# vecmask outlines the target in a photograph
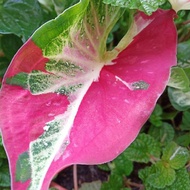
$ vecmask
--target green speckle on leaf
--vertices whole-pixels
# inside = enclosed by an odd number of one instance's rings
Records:
[[[28,75],[28,83],[31,93],[36,94],[40,93],[41,92],[45,91],[50,88],[51,88],[52,85],[56,83],[56,81],[58,82],[61,78],[61,77],[39,71],[31,71],[33,72]]]
[[[76,72],[80,71],[83,69],[78,66],[68,61],[64,61],[60,60],[56,61],[57,60],[50,60],[50,61],[46,63],[46,70],[50,72],[55,72],[53,73],[61,72],[65,73],[67,75],[75,76]]]
[[[28,74],[26,73],[21,72],[23,73],[19,73],[13,77],[9,78],[6,79],[6,83],[12,85],[17,85],[22,87],[26,89],[28,86],[27,82]]]
[[[78,84],[74,85],[66,87],[62,87],[54,92],[57,92],[55,93],[63,94],[67,96],[72,93],[76,91],[78,89],[82,87],[82,84]]]
[[[29,161],[29,156],[28,152],[24,152],[24,153],[20,155],[17,161],[16,168],[16,180],[19,181],[24,182],[31,178],[31,169]]]
[[[74,92],[78,89],[82,87],[82,84],[72,84],[65,86],[61,83],[64,83],[64,81],[63,77],[48,73],[47,73],[40,71],[34,70],[30,73],[20,73],[11,78],[7,78],[6,82],[9,84],[13,85],[17,85],[29,90],[32,94],[38,94],[46,92],[53,92],[63,94],[68,96],[69,95]],[[71,64],[70,67],[72,67]]]
[[[43,129],[44,129],[44,133],[36,140],[32,142],[31,141],[30,147],[31,145],[30,154],[30,161],[32,168],[32,177],[31,188],[28,189],[36,189],[36,188],[40,183],[44,176],[46,168],[47,163],[52,159],[51,157],[52,153],[56,154],[55,150],[60,144],[59,140],[63,135],[61,130],[64,125],[65,120],[61,118],[62,119],[57,118],[57,119],[51,121],[46,124]],[[65,147],[69,144],[67,140],[63,142],[61,143],[63,143],[61,147],[61,148],[64,152]],[[35,188],[32,187],[35,186]]]

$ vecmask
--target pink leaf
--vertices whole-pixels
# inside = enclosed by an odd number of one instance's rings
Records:
[[[82,164],[97,164],[107,162],[118,156],[137,136],[142,126],[149,117],[154,108],[156,102],[165,88],[169,78],[171,66],[176,65],[176,30],[173,21],[174,12],[170,11],[159,11],[148,17],[143,14],[138,15],[146,21],[153,20],[141,33],[136,36],[134,40],[124,51],[119,54],[118,58],[114,60],[115,65],[106,66],[102,69],[98,83],[94,82],[86,94],[81,104],[72,129],[70,137],[70,143],[65,152],[63,157],[52,164],[46,176],[46,182],[50,179],[64,163],[65,167],[71,164],[77,163]],[[137,90],[131,90],[128,86],[138,81],[143,81],[150,85],[147,89]],[[48,187],[44,183],[44,188]]]
[[[56,151],[52,154],[43,155],[42,158],[46,159],[47,168],[35,168],[31,171],[45,170],[40,189],[44,190],[48,189],[51,180],[56,173],[62,169],[72,164],[95,164],[107,162],[115,158],[135,139],[143,125],[149,117],[154,107],[157,100],[165,89],[170,73],[170,67],[176,64],[176,30],[173,22],[174,12],[158,10],[151,16],[147,16],[140,12],[136,17],[136,25],[141,27],[134,32],[137,34],[132,42],[113,60],[108,62],[92,60],[84,56],[84,59],[93,63],[86,67],[86,74],[80,74],[78,79],[73,82],[81,81],[84,86],[77,91],[77,95],[73,92],[74,96],[69,96],[53,93],[48,87],[37,93],[32,94],[30,89],[14,85],[6,84],[6,80],[20,73],[30,73],[34,70],[38,70],[38,73],[34,73],[30,75],[32,77],[41,72],[39,76],[49,77],[50,73],[46,71],[45,66],[49,59],[44,56],[42,52],[31,39],[24,45],[14,58],[10,67],[5,77],[3,87],[0,93],[0,122],[3,139],[9,159],[12,178],[12,189],[16,190],[27,189],[31,181],[26,179],[21,182],[16,182],[16,164],[20,155],[28,151],[32,154],[35,150],[36,143],[43,150],[50,141],[44,140],[43,136],[46,135],[46,131],[51,130],[51,122],[62,122],[67,124],[60,130],[64,133],[58,133],[56,144],[61,146],[54,147]],[[78,50],[72,50],[65,48],[64,52],[73,52],[69,55],[81,56]],[[60,82],[60,78],[51,78],[52,84],[56,84]],[[85,82],[79,77],[86,76]],[[31,159],[35,159],[35,154],[33,154]],[[92,46],[89,47],[91,53]],[[25,77],[25,74],[20,76]]]

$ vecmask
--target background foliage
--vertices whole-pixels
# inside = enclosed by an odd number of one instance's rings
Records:
[[[93,183],[84,185],[81,189],[90,189],[90,187],[101,186],[101,190],[125,190],[145,187],[148,190],[171,190],[175,189],[182,190],[189,190],[190,184],[190,92],[190,56],[189,52],[190,48],[190,11],[179,11],[177,20],[175,20],[178,32],[178,51],[177,55],[178,61],[178,66],[172,69],[172,71],[168,87],[160,98],[149,120],[142,129],[137,139],[133,142],[129,148],[113,161],[98,167],[106,171],[110,174],[107,182],[100,184]],[[37,28],[47,21],[56,17],[60,12],[76,3],[76,0],[69,1],[57,0],[48,1],[44,0],[37,1],[23,0],[16,1],[12,0],[0,0],[0,82],[15,53]],[[126,32],[130,24],[125,21],[130,11],[134,11],[138,7],[143,11],[148,14],[155,10],[160,6],[165,9],[170,8],[170,3],[163,1],[152,1],[154,4],[146,6],[143,4],[139,6],[139,1],[128,1],[130,4],[122,3],[125,1],[112,1],[104,0],[104,2],[117,5],[121,2],[123,7],[128,6],[132,10],[127,10],[123,16],[111,32],[107,41],[107,45],[108,49],[112,49]],[[10,189],[10,180],[8,168],[8,161],[2,144],[2,140],[0,135],[0,189]],[[133,182],[134,175],[137,180]]]

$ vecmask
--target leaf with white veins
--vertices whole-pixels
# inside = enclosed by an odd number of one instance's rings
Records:
[[[0,95],[0,122],[3,139],[10,161],[10,166],[12,178],[12,186],[15,190],[26,189],[33,190],[48,189],[50,181],[57,172],[69,165],[76,163],[95,164],[109,161],[117,156],[134,140],[142,126],[150,115],[157,100],[166,86],[169,76],[171,66],[176,65],[176,31],[173,21],[174,12],[158,10],[149,17],[142,13],[137,14],[128,35],[123,38],[124,42],[119,44],[112,52],[106,52],[106,41],[108,34],[123,13],[123,9],[104,4],[100,1],[81,0],[78,4],[68,9],[54,20],[48,22],[36,31],[33,35],[15,56],[3,80],[3,85]],[[16,182],[15,177],[21,169],[17,166],[25,167],[18,163],[24,163],[31,170],[31,179],[23,179],[21,174],[21,181]],[[22,155],[27,152],[29,156],[29,164]]]
[[[29,162],[31,166],[31,181],[29,189],[34,190],[40,189],[43,183],[45,176],[52,161],[58,159],[62,154],[69,143],[69,134],[79,107],[83,98],[93,81],[98,81],[100,71],[104,64],[104,62],[101,63],[101,58],[105,52],[106,39],[111,29],[123,12],[120,8],[108,6],[101,3],[101,1],[93,1],[84,0],[66,11],[55,19],[42,26],[22,48],[13,61],[12,65],[6,77],[6,83],[13,86],[19,95],[18,86],[21,86],[29,96],[33,95],[38,96],[45,94],[57,93],[53,96],[58,96],[68,102],[62,112],[56,115],[55,113],[48,113],[53,118],[44,123],[43,130],[37,136],[36,133],[33,141],[29,142]],[[28,51],[36,52],[39,56],[37,64],[35,66],[35,60],[29,60],[30,64],[23,70],[21,63],[25,61],[25,57],[17,66],[18,71],[13,69],[15,63],[20,57],[25,56],[23,53],[27,48],[28,44]],[[34,47],[36,43],[42,50],[42,53],[36,47],[31,49],[31,43]],[[54,106],[59,106],[60,102],[56,102]],[[51,101],[45,104],[50,107]],[[22,163],[22,156],[18,161]]]

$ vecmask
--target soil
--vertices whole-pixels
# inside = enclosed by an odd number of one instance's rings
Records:
[[[82,183],[86,182],[90,182],[100,180],[103,182],[103,181],[107,181],[109,174],[109,172],[104,172],[106,171],[101,170],[95,165],[77,165],[77,170],[78,186],[80,187]],[[54,181],[60,185],[68,190],[72,190],[74,188],[73,175],[73,166],[70,166],[59,173],[57,177]]]
[[[97,165],[77,165],[77,170],[78,186],[80,187],[82,183],[87,182],[91,182],[99,180],[103,182],[107,181],[110,173],[102,170],[97,167]],[[71,166],[67,168],[60,172],[54,181],[55,182],[68,190],[72,190],[74,188],[73,175],[73,166]],[[127,179],[131,180],[130,181],[140,185],[141,184],[142,184],[141,180],[138,177],[138,173],[139,169],[143,168],[142,164],[135,163],[134,165],[134,169],[132,173]],[[140,188],[138,187],[134,187],[130,190],[140,190]]]

